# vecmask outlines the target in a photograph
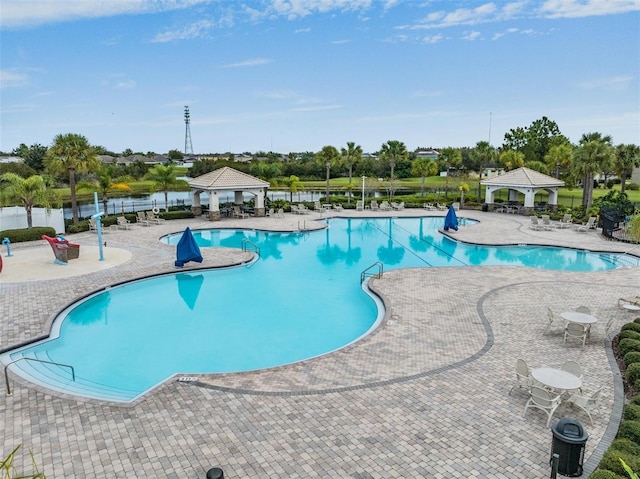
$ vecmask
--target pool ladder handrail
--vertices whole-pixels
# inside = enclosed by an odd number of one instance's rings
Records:
[[[361,285],[365,280],[366,278],[371,277],[377,277],[378,279],[382,278],[384,268],[383,263],[378,261],[374,263],[362,271],[360,281]],[[374,268],[377,267],[377,274],[369,271]]]
[[[6,388],[8,396],[12,395],[9,382],[8,371],[8,367],[22,360],[33,361],[48,364],[50,364],[62,367],[66,367],[71,369],[72,379],[75,383],[75,370],[73,366],[61,363],[43,360],[35,358],[25,357],[21,357],[7,364],[4,369],[5,379]]]
[[[258,255],[256,256],[260,257],[260,247],[251,241],[251,240],[244,238],[241,242],[242,251],[245,252],[249,251],[253,251]],[[251,249],[247,247],[250,245]]]

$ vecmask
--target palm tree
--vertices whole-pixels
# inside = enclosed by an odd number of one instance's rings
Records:
[[[626,179],[630,174],[634,167],[640,167],[640,147],[633,144],[621,144],[616,146],[616,157],[614,163],[614,170],[621,179],[621,192],[625,193],[626,187]]]
[[[47,188],[45,181],[40,175],[34,175],[25,179],[14,173],[6,173],[0,176],[0,184],[3,201],[0,204],[15,202],[19,202],[25,209],[27,214],[27,227],[31,229],[33,225],[32,216],[32,211],[34,206],[41,206],[45,208],[49,211],[53,204],[59,204],[59,199],[53,190]]]
[[[179,182],[176,177],[176,167],[173,163],[166,166],[157,165],[149,170],[146,177],[154,182],[153,189],[163,191],[165,198],[165,210],[167,213],[169,209],[168,204],[168,193],[172,187],[176,186]]]
[[[341,151],[342,159],[348,167],[348,173],[349,183],[351,186],[352,180],[353,165],[362,158],[362,149],[360,145],[355,146],[355,142],[347,142],[347,148],[342,148]],[[348,201],[350,204],[351,194],[351,187],[348,190]]]
[[[428,158],[418,158],[413,162],[411,170],[411,174],[417,176],[421,176],[421,196],[425,196],[424,195],[425,176],[435,176],[438,172],[437,164],[432,160]]]
[[[395,191],[394,184],[394,170],[397,162],[408,158],[408,152],[404,143],[400,141],[391,140],[382,145],[380,156],[388,162],[390,167],[390,171],[389,194],[391,200]]]
[[[57,135],[54,139],[54,143],[48,150],[44,160],[47,171],[53,174],[57,174],[65,172],[68,174],[73,218],[74,225],[78,223],[78,208],[76,194],[76,173],[80,173],[96,170],[100,164],[95,150],[84,136],[77,134],[70,133]]]
[[[615,150],[611,144],[611,136],[603,136],[597,132],[582,135],[579,145],[574,151],[573,157],[577,171],[583,176],[583,193],[582,204],[588,208],[592,207],[594,175],[601,172],[609,167],[615,160]]]
[[[293,203],[293,194],[298,192],[298,190],[303,189],[304,185],[297,176],[291,175],[290,177],[284,180],[284,184],[290,189],[290,203]]]
[[[331,167],[337,165],[340,159],[340,155],[335,147],[331,146],[324,146],[321,151],[316,154],[316,160],[325,165],[326,171],[326,201],[329,202],[329,187],[330,173]]]
[[[87,189],[98,192],[101,196],[103,206],[104,216],[108,215],[108,207],[109,193],[114,192],[119,192],[130,191],[131,189],[128,183],[129,179],[125,177],[116,179],[115,176],[116,169],[114,165],[106,165],[100,167],[96,173],[96,179],[92,181],[84,181],[78,183],[78,187],[82,189]]]
[[[448,147],[443,149],[438,157],[438,163],[444,168],[446,172],[445,179],[445,198],[448,198],[448,184],[450,169],[453,168],[457,172],[462,162],[462,155],[459,149],[451,147]]]

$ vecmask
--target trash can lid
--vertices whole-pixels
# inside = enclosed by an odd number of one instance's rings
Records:
[[[581,423],[577,419],[571,418],[563,418],[551,427],[553,435],[566,442],[575,444],[584,442],[588,439],[588,434],[584,429]]]

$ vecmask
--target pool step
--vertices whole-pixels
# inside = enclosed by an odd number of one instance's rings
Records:
[[[12,359],[13,363],[9,369],[13,373],[30,382],[52,390],[72,395],[112,402],[129,402],[143,392],[101,384],[76,376],[74,382],[70,368],[52,364],[28,360],[31,358],[46,361],[52,361],[46,352],[28,355],[13,355]]]

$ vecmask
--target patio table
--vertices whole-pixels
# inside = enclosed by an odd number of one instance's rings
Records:
[[[569,322],[582,324],[590,327],[592,325],[598,322],[598,318],[592,315],[575,311],[564,311],[560,315],[565,321]]]
[[[549,367],[533,368],[530,373],[534,379],[545,386],[560,391],[567,391],[579,389],[582,387],[582,380],[578,377],[566,371],[560,369]]]

